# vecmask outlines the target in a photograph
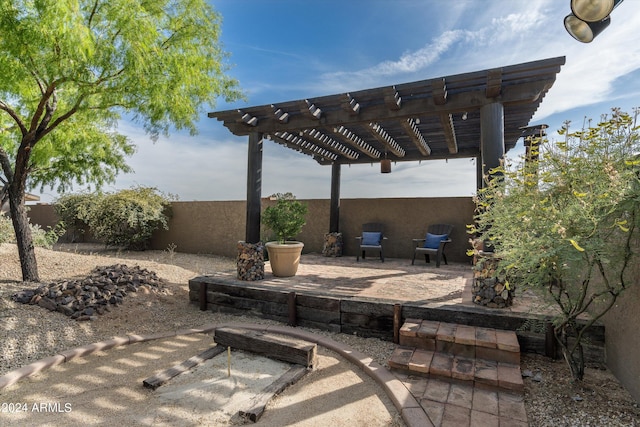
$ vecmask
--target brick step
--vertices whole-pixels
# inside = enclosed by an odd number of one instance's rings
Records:
[[[495,329],[478,327],[426,320],[414,319],[407,319],[399,331],[399,345],[406,347],[413,347],[424,350],[456,356],[468,359],[480,359],[516,365],[520,365],[520,347],[515,332]]]
[[[389,367],[409,374],[446,379],[474,382],[483,384],[500,389],[520,392],[524,391],[524,386],[519,365],[476,358],[471,358],[433,351],[403,346],[397,346],[388,362]]]
[[[419,319],[406,319],[399,332],[399,343],[388,363],[391,368],[410,374],[462,381],[476,382],[500,389],[522,392],[524,388],[520,369],[520,347],[515,332]]]

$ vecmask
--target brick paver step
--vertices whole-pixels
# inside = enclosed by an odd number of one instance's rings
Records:
[[[479,359],[459,357],[444,353],[397,346],[388,362],[390,368],[415,375],[459,380],[483,384],[504,390],[517,391],[522,391],[524,386],[519,365],[498,362]]]
[[[515,332],[433,321],[408,318],[400,330],[400,345],[396,347],[388,363],[392,369],[420,376],[473,383],[514,392],[523,392],[523,383],[520,368],[520,349]]]
[[[407,319],[399,331],[399,343],[403,346],[449,354],[469,358],[476,358],[505,363],[520,364],[520,347],[515,332],[495,329],[453,324],[445,322],[415,319]]]

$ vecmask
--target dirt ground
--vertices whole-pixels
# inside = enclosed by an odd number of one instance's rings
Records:
[[[0,393],[0,401],[13,404],[13,410],[0,411],[0,425],[45,426],[126,425],[149,426],[213,426],[255,424],[237,415],[242,410],[248,410],[256,395],[290,368],[291,364],[233,349],[230,360],[225,352],[176,377],[154,390],[143,387],[143,380],[166,368],[173,366],[199,353],[214,344],[210,335],[196,334],[118,347],[59,365],[17,383]],[[403,426],[397,411],[382,389],[369,377],[329,351],[320,348],[317,367],[271,402],[256,426],[321,426],[338,425],[361,426]]]
[[[71,348],[129,334],[147,334],[237,320],[217,313],[202,312],[188,302],[187,281],[198,275],[236,269],[233,260],[207,255],[193,255],[170,251],[121,252],[94,245],[68,245],[49,250],[37,249],[41,280],[46,281],[83,277],[95,267],[121,263],[141,266],[154,271],[168,283],[163,293],[141,293],[127,296],[124,304],[91,322],[76,322],[57,312],[49,312],[40,307],[11,302],[10,295],[28,285],[20,282],[20,266],[15,245],[1,244],[0,252],[0,374]],[[210,425],[210,417],[223,415],[215,409],[204,415],[197,409],[181,407],[170,399],[159,405],[163,386],[154,392],[142,387],[142,380],[161,370],[175,365],[197,354],[212,343],[211,337],[190,335],[170,340],[166,339],[116,348],[55,367],[0,391],[0,425],[87,425],[91,419],[98,425]],[[344,360],[327,351],[322,351],[319,369],[309,374],[275,399],[260,421],[261,425],[344,426],[375,425],[400,426],[402,421],[382,390],[367,376]],[[525,402],[530,426],[638,426],[640,417],[638,404],[608,370],[588,368],[582,384],[572,384],[565,363],[536,356],[522,355],[522,368],[540,374],[540,382],[525,377]],[[331,338],[347,344],[384,365],[390,351],[389,342],[337,334]],[[213,367],[205,367],[210,383],[201,384],[205,388],[217,382],[225,391],[221,396],[232,397],[231,385],[241,385],[239,375],[215,380]],[[228,424],[238,422],[228,410]],[[252,318],[245,321],[257,322],[265,319]],[[237,372],[253,371],[241,367]]]

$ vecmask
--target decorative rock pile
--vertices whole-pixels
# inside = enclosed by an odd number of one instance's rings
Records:
[[[163,281],[157,276],[155,272],[140,268],[139,266],[129,267],[123,264],[116,264],[111,266],[97,267],[86,278],[67,281],[62,281],[44,284],[33,290],[23,290],[13,295],[12,299],[18,303],[38,305],[51,311],[57,311],[79,321],[88,320],[95,320],[95,316],[111,310],[111,306],[121,305],[127,293],[144,289],[159,292],[163,289]]]
[[[254,281],[264,279],[264,244],[261,242],[253,244],[242,241],[238,241],[237,248],[238,253],[236,261],[237,265],[237,276],[239,280]]]
[[[342,257],[343,243],[342,233],[336,232],[332,232],[324,234],[324,244],[322,254],[326,257]]]
[[[474,303],[492,308],[504,308],[512,305],[515,292],[515,286],[511,285],[508,290],[505,284],[505,280],[496,277],[495,272],[495,266],[498,260],[493,258],[488,254],[484,254],[481,267],[474,272],[474,280],[472,290],[472,299]]]

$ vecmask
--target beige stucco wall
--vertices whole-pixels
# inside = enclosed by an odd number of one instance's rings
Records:
[[[474,205],[470,197],[452,198],[397,198],[375,199],[343,199],[340,203],[340,229],[343,234],[344,256],[355,256],[357,249],[355,237],[360,235],[362,223],[379,222],[385,224],[385,233],[388,238],[384,243],[386,257],[411,258],[413,253],[412,239],[424,237],[428,224],[442,222],[454,225],[452,243],[447,246],[446,254],[450,261],[467,262],[468,237],[465,225],[472,223]],[[236,253],[236,243],[245,238],[245,201],[210,201],[206,202],[173,202],[169,230],[160,230],[154,234],[151,243],[152,249],[165,249],[173,243],[179,252],[194,253],[209,253],[234,257]],[[309,206],[307,222],[297,239],[305,243],[305,253],[322,251],[325,233],[329,230],[329,215],[330,201],[326,199],[303,200]],[[32,222],[45,227],[54,225],[56,221],[51,205],[39,204],[31,206],[29,214]],[[263,230],[262,235],[266,241],[269,236],[269,230]],[[263,208],[275,202],[264,199]]]
[[[429,224],[442,222],[454,224],[453,241],[446,250],[449,261],[467,262],[468,237],[466,233],[466,225],[472,222],[474,205],[470,198],[396,198],[390,199],[343,199],[340,206],[340,229],[343,234],[344,256],[355,256],[357,249],[355,237],[360,235],[362,224],[366,222],[380,222],[385,224],[385,234],[389,237],[385,242],[385,257],[410,258],[413,253],[412,239],[423,237]],[[164,249],[171,243],[177,245],[177,251],[196,253],[213,253],[228,256],[236,256],[236,243],[245,237],[245,202],[226,201],[222,202],[176,202],[172,204],[173,215],[168,230],[156,233],[150,245],[156,249]],[[305,243],[304,253],[322,252],[325,234],[329,228],[329,200],[304,200],[309,208],[307,222],[297,239]],[[262,235],[265,241],[270,237],[269,230],[263,230]],[[274,202],[264,199],[263,208]]]
[[[634,397],[636,401],[640,403],[640,314],[637,313],[640,306],[640,265],[636,263],[634,267],[635,271],[631,276],[635,282],[621,294],[616,303],[604,318],[605,330],[606,354],[607,365],[624,386]]]

